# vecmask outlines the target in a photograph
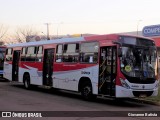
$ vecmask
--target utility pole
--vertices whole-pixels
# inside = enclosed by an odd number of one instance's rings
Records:
[[[142,20],[138,20],[137,25],[137,35],[140,35],[138,34],[139,32],[138,30],[139,24]]]
[[[47,40],[50,40],[49,33],[49,27],[50,23],[45,23],[46,26],[47,24]]]

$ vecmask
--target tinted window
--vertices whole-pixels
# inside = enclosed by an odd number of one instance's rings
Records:
[[[56,62],[62,62],[62,58],[63,46],[61,45],[57,45],[56,54]]]
[[[6,51],[6,61],[12,61],[12,50],[13,52],[12,48],[8,48]]]
[[[23,47],[21,53],[21,61],[25,61],[26,59],[26,49],[27,48]]]
[[[37,49],[37,47],[33,46],[31,47],[29,47],[27,48],[26,61],[35,61],[36,57]]]
[[[79,44],[65,44],[64,46],[63,57],[63,61],[66,62],[78,62],[79,58]]]
[[[120,37],[120,42],[126,44],[133,45],[146,46],[151,46],[155,45],[153,41],[151,40],[146,39],[142,38],[130,37]]]
[[[97,63],[98,61],[98,50],[99,46],[98,42],[90,42],[88,43],[83,43],[81,44],[80,55],[80,62],[87,63]]]
[[[37,49],[38,52],[37,53],[36,61],[41,62],[42,62],[43,51],[43,47],[41,46],[40,45]]]

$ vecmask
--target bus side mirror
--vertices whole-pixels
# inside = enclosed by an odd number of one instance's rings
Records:
[[[118,48],[118,57],[122,57],[122,48]]]

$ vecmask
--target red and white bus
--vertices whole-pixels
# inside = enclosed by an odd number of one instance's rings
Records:
[[[67,90],[80,92],[85,99],[89,99],[98,95],[116,97],[116,98],[131,97],[154,96],[158,95],[158,77],[157,52],[155,44],[153,40],[146,38],[135,36],[124,35],[114,34],[108,35],[99,35],[83,37],[75,38],[65,38],[46,41],[31,42],[25,43],[16,44],[7,46],[5,62],[4,63],[4,77],[11,81],[17,81],[23,83],[26,88],[30,88],[31,85],[48,86],[55,88]]]

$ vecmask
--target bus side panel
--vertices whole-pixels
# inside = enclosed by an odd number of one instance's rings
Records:
[[[96,67],[91,68],[92,70],[92,86],[93,94],[98,94],[98,88],[99,74],[99,65],[94,66]]]
[[[4,70],[3,77],[9,80],[10,81],[12,81],[12,62],[4,62]]]
[[[98,94],[98,85],[97,87],[98,83],[98,65],[94,66],[86,68],[75,70],[62,71],[58,72],[54,72],[53,79],[53,87],[59,88],[62,89],[77,91],[78,91],[78,87],[79,81],[82,77],[86,77],[90,79],[92,84],[93,92],[93,94]],[[61,68],[65,69],[65,67],[69,67],[69,65],[65,66],[61,65],[64,66]]]
[[[20,67],[19,68],[19,82],[23,82],[23,77],[24,73],[26,70],[24,68]]]
[[[23,82],[23,79],[24,73],[29,73],[30,77],[30,83],[34,85],[42,85],[42,66],[41,62],[33,63],[35,62],[23,62],[25,63],[21,63],[21,66],[19,70],[19,82]]]

